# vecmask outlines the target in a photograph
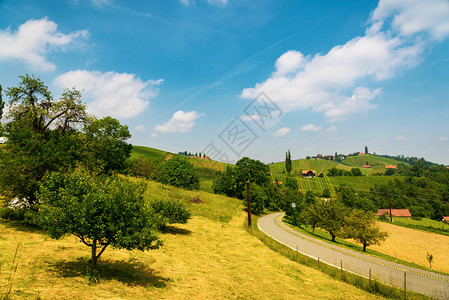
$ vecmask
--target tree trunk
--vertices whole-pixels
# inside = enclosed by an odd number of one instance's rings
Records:
[[[92,270],[96,270],[97,260],[98,259],[96,254],[97,248],[97,241],[94,239],[92,242],[91,251],[92,249],[91,260],[91,264]]]
[[[335,241],[336,236],[334,235],[332,235],[332,242],[336,242]]]
[[[366,248],[367,244],[365,243],[363,243],[363,252],[366,252]]]

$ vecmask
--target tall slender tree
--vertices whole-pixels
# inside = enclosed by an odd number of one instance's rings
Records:
[[[286,170],[290,175],[292,168],[292,164],[290,151],[289,149],[287,153],[286,151],[285,166]]]

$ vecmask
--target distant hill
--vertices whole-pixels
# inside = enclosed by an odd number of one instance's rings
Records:
[[[365,175],[368,175],[376,173],[385,173],[385,165],[391,165],[398,166],[399,164],[403,164],[407,166],[410,164],[402,162],[389,158],[381,157],[376,155],[368,154],[363,155],[351,156],[345,157],[347,158],[341,162],[344,164],[353,167],[363,168],[364,165],[370,165],[370,168],[365,170]]]
[[[340,164],[334,161],[327,160],[321,159],[301,159],[297,160],[292,160],[292,174],[300,175],[302,170],[315,170],[317,175],[320,173],[327,174],[328,169],[335,167],[336,168],[346,170],[350,170],[352,167],[346,165]],[[285,169],[285,162],[280,162],[278,163],[270,164],[269,167],[273,176],[282,176]]]

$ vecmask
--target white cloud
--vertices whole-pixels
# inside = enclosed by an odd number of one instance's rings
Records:
[[[137,125],[134,129],[135,131],[142,132],[146,130],[146,129],[145,125],[141,124],[139,125]]]
[[[180,110],[174,113],[173,117],[168,121],[161,125],[156,125],[154,129],[157,132],[190,132],[195,124],[195,120],[199,118],[204,115],[195,111],[185,112]]]
[[[158,87],[163,81],[163,79],[143,81],[134,74],[110,72],[103,73],[98,71],[77,70],[68,72],[59,76],[55,80],[55,84],[62,88],[74,87],[83,92],[83,96],[90,100],[88,104],[88,111],[98,116],[104,116],[108,115],[118,118],[132,118],[143,112],[148,105],[150,99],[156,96],[158,92]]]
[[[419,63],[429,41],[429,36],[433,39],[440,39],[449,36],[449,5],[448,1],[434,0],[430,3],[420,0],[381,0],[370,20],[371,24],[367,29],[365,35],[356,37],[341,45],[335,46],[328,53],[305,56],[300,52],[292,50],[288,51],[279,57],[275,64],[275,70],[270,78],[252,87],[243,90],[241,96],[248,99],[254,99],[259,93],[264,92],[284,110],[303,109],[310,109],[321,112],[331,121],[336,121],[360,116],[377,107],[372,102],[381,89],[377,88],[371,89],[366,86],[370,82],[376,84],[380,81],[392,77],[401,70],[415,66]],[[394,30],[385,29],[387,21],[391,16],[395,17],[392,24]],[[411,35],[423,32],[420,36]],[[438,9],[432,8],[433,3]],[[423,14],[418,13],[422,10]]]
[[[404,140],[404,136],[401,135],[401,136],[396,137],[395,139],[396,141],[400,141]]]
[[[14,32],[9,28],[0,31],[0,60],[20,60],[24,62],[34,70],[39,71],[55,71],[56,65],[48,61],[46,56],[50,52],[62,49],[71,44],[76,44],[80,39],[84,39],[88,37],[88,30],[81,30],[66,34],[61,33],[57,31],[57,24],[45,18],[37,20],[32,19],[19,26],[18,30]]]
[[[190,1],[188,0],[179,0],[180,3],[186,6],[190,5]]]
[[[328,128],[326,130],[327,133],[333,133],[337,132],[338,128],[334,125],[333,125]]]
[[[278,137],[287,135],[291,131],[290,128],[284,127],[285,128],[281,128],[272,134],[274,135],[272,136]]]
[[[375,22],[383,22],[388,18],[393,17],[392,23],[392,27],[404,36],[409,36],[418,33],[429,33],[432,39],[441,40],[449,35],[449,2],[446,0],[428,0],[424,1],[420,0],[380,0],[378,6],[373,13],[371,19]]]
[[[322,128],[313,124],[309,123],[308,125],[305,125],[301,127],[301,131],[305,131],[303,132],[310,131],[318,131]]]
[[[275,64],[276,70],[276,71],[273,76],[283,76],[296,73],[300,68],[304,66],[305,60],[303,55],[300,51],[291,50],[286,52],[278,58]]]
[[[441,137],[436,140],[439,142],[447,141],[449,139],[446,137]]]

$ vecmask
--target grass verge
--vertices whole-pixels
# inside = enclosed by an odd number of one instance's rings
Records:
[[[394,299],[404,299],[404,291],[400,288],[384,284],[376,280],[375,278],[370,280],[343,270],[343,271],[339,269],[320,262],[304,255],[284,245],[269,237],[258,229],[257,224],[257,216],[253,221],[252,228],[249,232],[263,242],[267,247],[293,261],[320,271],[337,280],[347,283],[370,293],[384,297]],[[426,296],[411,292],[407,292],[407,299],[430,299]]]
[[[337,237],[333,243],[331,240],[331,235],[325,231],[324,231],[319,228],[315,228],[315,231],[313,232],[311,226],[306,226],[296,227],[286,222],[283,222],[288,226],[297,231],[311,237],[319,239],[333,245],[337,245],[341,247],[365,254],[373,256],[389,261],[401,264],[407,266],[427,271],[449,276],[449,274],[444,272],[433,269],[430,269],[424,266],[414,263],[407,261],[373,250],[369,248],[366,249],[366,252],[363,252],[363,247],[343,239]]]

